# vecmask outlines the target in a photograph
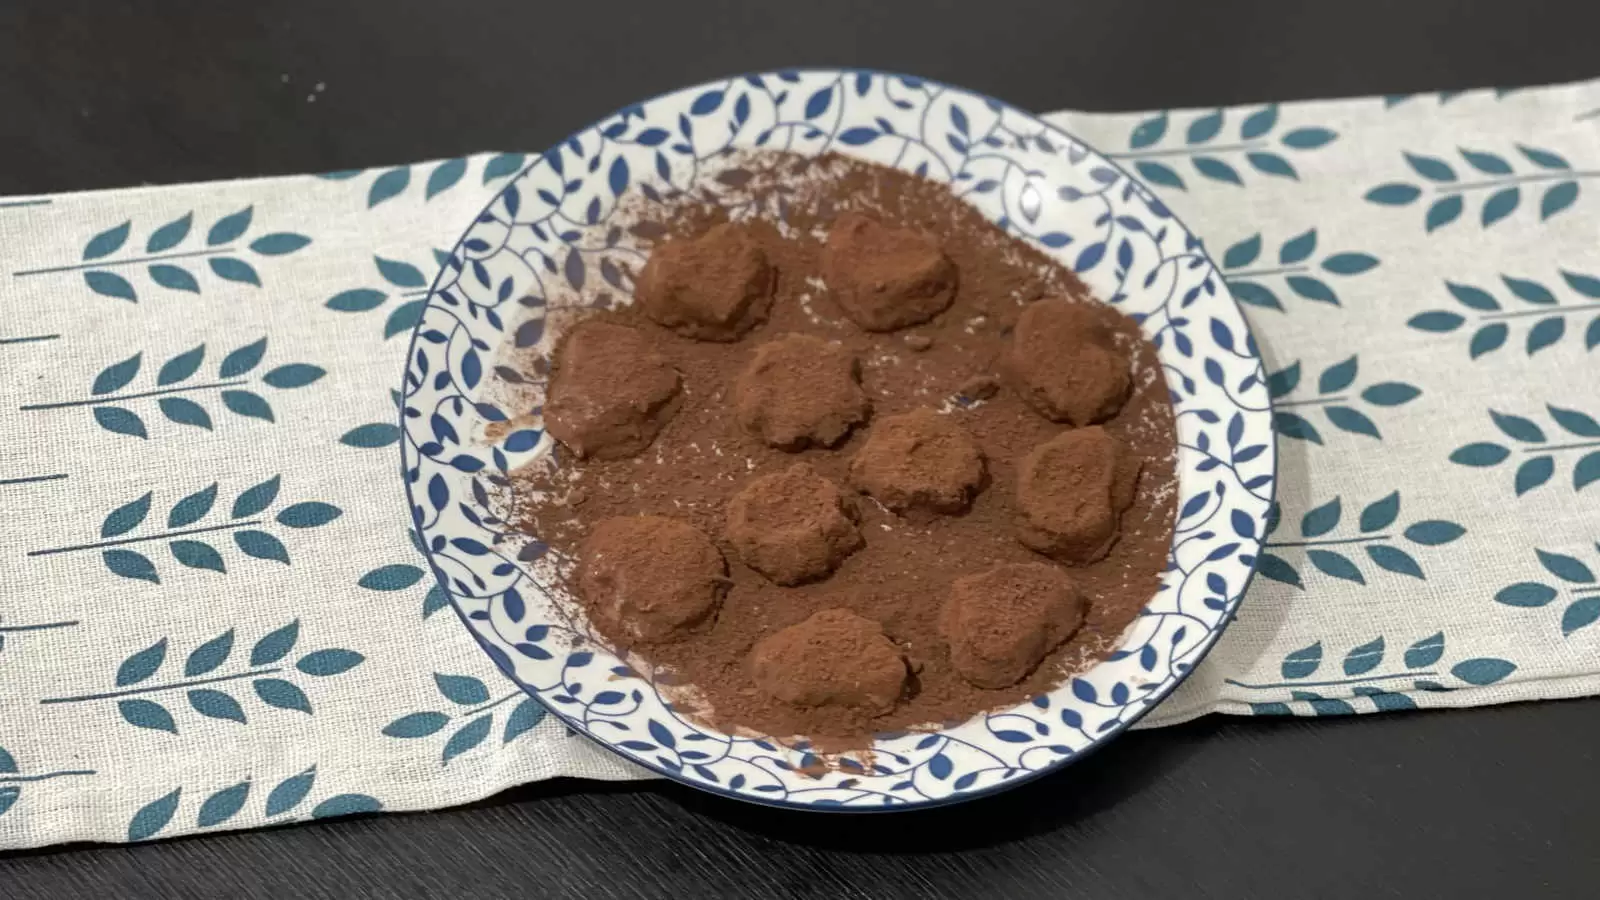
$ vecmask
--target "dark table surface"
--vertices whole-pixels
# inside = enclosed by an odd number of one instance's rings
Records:
[[[359,167],[491,149],[536,150],[623,103],[713,76],[790,64],[857,65],[912,72],[978,89],[1033,109],[1134,109],[1554,82],[1600,76],[1600,3],[1500,1],[1073,0],[687,0],[680,2],[365,0],[134,3],[13,0],[0,7],[0,195]],[[1081,764],[1009,794],[949,809],[884,817],[822,816],[754,808],[657,783],[621,787],[547,781],[471,807],[119,847],[72,847],[0,856],[0,897],[456,897],[855,896],[1326,897],[1593,897],[1600,893],[1600,699],[1317,721],[1211,719],[1127,737]]]

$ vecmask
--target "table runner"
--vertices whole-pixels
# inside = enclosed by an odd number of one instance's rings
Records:
[[[406,342],[439,257],[482,206],[531,157],[502,153],[328,174],[0,200],[0,573],[0,849],[78,840],[132,841],[365,812],[450,806],[554,775],[623,780],[647,775],[568,732],[496,671],[451,613],[410,538],[396,465],[396,385]],[[1600,391],[1595,378],[1600,312],[1600,82],[1566,86],[1127,114],[1055,113],[1048,118],[1115,157],[1156,189],[1205,241],[1251,321],[1267,363],[1279,437],[1279,503],[1258,572],[1235,623],[1195,674],[1139,727],[1167,725],[1205,714],[1332,715],[1576,696],[1600,692],[1600,518],[1583,512],[1600,478]]]

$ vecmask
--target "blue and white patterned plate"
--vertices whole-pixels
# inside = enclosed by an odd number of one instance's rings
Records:
[[[900,809],[963,800],[1059,767],[1118,734],[1174,689],[1216,640],[1235,609],[1253,570],[1274,489],[1275,454],[1268,396],[1258,352],[1242,316],[1200,242],[1141,183],[1069,134],[984,96],[910,77],[858,71],[805,71],[750,75],[682,90],[625,109],[550,149],[509,184],[470,226],[436,280],[411,345],[404,384],[404,472],[413,522],[434,570],[469,629],[502,670],[575,729],[645,767],[700,788],[748,800],[800,808]],[[637,674],[558,611],[547,586],[561,564],[494,517],[497,478],[552,449],[552,441],[514,400],[494,359],[507,347],[547,354],[546,302],[609,285],[625,300],[617,263],[643,256],[625,229],[612,226],[620,194],[670,182],[682,187],[729,147],[782,149],[801,154],[842,153],[942,180],[997,222],[1075,269],[1095,294],[1138,320],[1157,348],[1177,412],[1179,509],[1172,556],[1158,592],[1111,657],[1031,703],[977,717],[954,729],[880,739],[870,756],[821,773],[807,746],[729,736],[683,720],[663,700],[650,673]]]

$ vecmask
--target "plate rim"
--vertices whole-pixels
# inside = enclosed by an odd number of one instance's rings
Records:
[[[872,815],[928,810],[988,798],[1050,775],[1055,775],[1114,741],[1166,701],[1203,663],[1232,624],[1261,565],[1258,549],[1235,597],[1223,611],[1222,617],[1194,652],[1192,664],[1167,685],[1152,692],[1142,709],[1095,737],[1087,747],[1035,769],[982,788],[956,791],[943,797],[912,800],[891,805],[863,806],[823,805],[758,796],[691,779],[651,761],[630,755],[595,735],[574,717],[545,702],[513,672],[502,668],[481,634],[472,626],[432,553],[421,543],[420,550],[435,581],[444,592],[460,624],[508,680],[557,719],[575,736],[655,775],[708,794],[770,808],[817,813]],[[1052,132],[1093,152],[1100,160],[1158,199],[1156,192],[1113,157],[1064,128],[1031,111],[976,90],[938,80],[884,69],[853,67],[802,66],[743,71],[672,88],[616,108],[588,122],[535,154],[490,196],[473,221],[490,211],[507,189],[522,180],[546,153],[628,111],[672,96],[745,78],[800,74],[841,76],[863,74],[876,78],[913,80],[1015,111]],[[1268,444],[1272,459],[1267,518],[1278,500],[1280,459],[1275,429]],[[403,391],[425,320],[421,319],[411,330],[400,372]],[[411,479],[402,477],[408,520],[417,500]],[[441,265],[430,283],[423,307],[430,305],[446,272]],[[1254,344],[1254,329],[1230,290],[1226,297],[1238,314]],[[402,476],[409,468],[409,441],[398,441]],[[1222,271],[1202,241],[1195,249],[1217,273]],[[1200,236],[1169,208],[1172,220],[1198,241]],[[396,413],[398,427],[405,432],[406,421],[403,403]],[[453,245],[460,248],[471,228],[470,222]],[[1273,415],[1273,400],[1268,396],[1264,414]],[[1258,538],[1258,547],[1265,548],[1265,532]],[[1265,366],[1258,348],[1253,355]]]

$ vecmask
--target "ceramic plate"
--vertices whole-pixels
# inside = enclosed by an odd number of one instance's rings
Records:
[[[434,570],[468,628],[501,669],[575,729],[646,768],[696,787],[748,800],[797,808],[902,809],[969,799],[1059,767],[1116,736],[1174,689],[1216,640],[1234,611],[1253,570],[1274,488],[1274,443],[1262,366],[1246,323],[1201,243],[1142,183],[1068,133],[988,97],[911,77],[860,71],[799,71],[749,75],[681,90],[622,110],[553,147],[502,190],[466,231],[435,281],[412,342],[404,379],[403,461],[411,515]],[[547,354],[546,302],[604,283],[621,288],[617,263],[644,256],[627,231],[610,223],[620,194],[690,182],[700,168],[729,148],[776,148],[802,154],[842,153],[942,180],[999,224],[1073,268],[1098,297],[1138,320],[1158,349],[1177,414],[1179,499],[1174,547],[1159,590],[1110,658],[1028,703],[983,715],[953,729],[880,739],[865,764],[849,760],[820,776],[808,747],[726,735],[682,719],[661,699],[651,672],[636,672],[559,614],[546,588],[560,564],[540,543],[512,533],[494,515],[506,473],[553,448],[528,406],[528,386],[507,385],[517,374],[497,364],[510,347]]]

